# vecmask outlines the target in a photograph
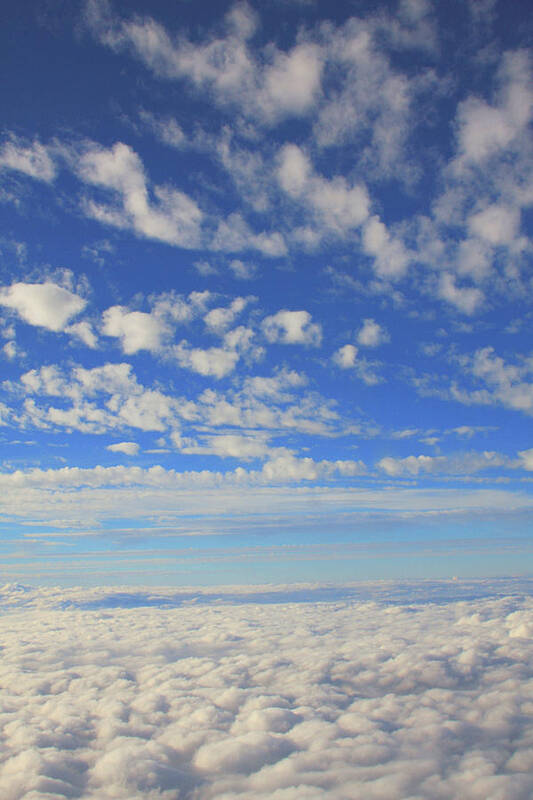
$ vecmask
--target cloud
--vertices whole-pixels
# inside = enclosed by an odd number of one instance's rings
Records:
[[[254,264],[241,261],[242,260],[234,259],[229,263],[229,267],[237,279],[250,280],[256,276],[257,272],[257,268]]]
[[[101,43],[115,50],[128,50],[157,75],[168,80],[186,80],[192,88],[209,92],[216,105],[237,107],[240,113],[265,125],[271,125],[286,117],[300,117],[308,113],[319,96],[324,57],[321,48],[311,41],[301,41],[286,52],[274,47],[270,47],[264,57],[252,51],[248,43],[253,36],[258,23],[255,12],[245,3],[234,5],[225,16],[222,35],[207,35],[202,42],[193,42],[183,33],[176,38],[150,17],[122,20],[113,15],[108,4],[92,0],[87,5],[86,20],[93,33]]]
[[[34,179],[49,183],[53,182],[56,176],[56,166],[47,148],[36,140],[29,146],[16,137],[12,137],[10,141],[5,142],[0,151],[0,170],[3,168],[21,172]]]
[[[266,339],[271,343],[294,344],[301,344],[319,346],[322,339],[322,330],[320,324],[311,322],[312,317],[308,311],[298,311],[280,310],[279,312],[264,319],[261,326]]]
[[[55,332],[60,332],[65,330],[70,319],[80,313],[85,307],[87,303],[83,298],[52,282],[48,281],[42,283],[14,283],[9,287],[0,289],[0,304],[16,311],[23,320],[31,325],[42,327]]]
[[[374,258],[373,267],[379,277],[394,280],[404,277],[409,265],[410,257],[404,245],[400,239],[392,237],[386,227],[377,216],[372,216],[363,228],[363,248],[366,253]]]
[[[338,601],[328,602],[328,588],[308,584],[298,593],[283,587],[230,587],[215,590],[33,589],[15,584],[2,587],[3,671],[12,690],[9,707],[1,712],[4,735],[0,781],[1,794],[10,800],[50,795],[59,800],[76,796],[174,800],[179,797],[267,800],[417,797],[508,798],[527,800],[533,791],[529,722],[523,710],[532,673],[532,600],[517,587],[502,598],[496,583],[492,596],[468,599],[480,591],[479,583],[427,582],[419,603],[413,585],[338,587]],[[20,629],[32,631],[32,637],[20,637]]]
[[[138,444],[134,442],[121,442],[119,443],[115,443],[107,446],[106,450],[107,449],[112,452],[122,453],[129,456],[134,456],[138,454],[140,448]]]
[[[468,219],[468,226],[471,232],[493,245],[512,244],[518,232],[520,223],[520,214],[519,210],[499,205],[492,204],[483,210],[472,215]]]
[[[482,452],[461,453],[444,456],[411,455],[403,458],[397,458],[389,456],[382,458],[376,466],[390,476],[412,475],[417,476],[425,473],[436,474],[450,474],[469,475],[488,468],[505,467],[514,467],[518,465],[511,458],[495,452],[486,451]]]
[[[257,250],[267,257],[277,258],[287,254],[287,247],[283,236],[278,232],[269,233],[264,231],[258,234],[254,233],[240,213],[232,213],[227,218],[220,221],[209,246],[213,251],[236,252],[250,250]]]
[[[114,196],[110,203],[101,203],[89,197],[85,199],[83,209],[88,216],[106,225],[131,230],[139,235],[184,248],[194,248],[200,244],[203,214],[195,202],[184,193],[168,185],[154,185],[151,199],[143,165],[139,156],[132,148],[122,142],[118,142],[108,149],[94,144],[88,145],[82,153],[73,155],[73,168],[84,183],[109,190]]]
[[[470,316],[474,314],[480,309],[484,302],[485,298],[483,293],[478,287],[463,287],[457,286],[453,275],[447,272],[441,275],[439,283],[439,296],[455,307],[458,310]]]
[[[355,346],[348,344],[340,348],[333,354],[332,359],[336,365],[343,369],[353,368],[355,366],[358,350]]]
[[[357,341],[359,345],[369,347],[377,347],[389,341],[390,339],[388,332],[381,325],[370,318],[368,318],[363,320],[363,325],[357,335]]]
[[[147,350],[156,352],[161,349],[163,341],[169,334],[169,330],[163,319],[152,314],[136,311],[131,311],[121,306],[114,306],[104,311],[102,318],[102,333],[107,336],[119,338],[122,346],[123,352],[127,354],[132,354],[142,350]]]
[[[204,349],[200,348],[191,347],[185,340],[173,347],[172,353],[181,367],[185,368],[204,376],[210,376],[219,379],[224,377],[233,372],[240,357],[238,352],[234,350],[218,347],[213,347]]]
[[[312,211],[317,221],[323,228],[340,236],[345,236],[350,231],[359,227],[368,216],[370,203],[366,187],[362,184],[350,185],[341,175],[328,179],[316,174],[308,156],[297,144],[285,144],[278,153],[278,163],[277,176],[280,187],[288,194],[291,199],[300,203]]]
[[[482,388],[468,389],[462,389],[455,383],[452,387],[451,394],[454,399],[466,404],[500,405],[527,413],[533,413],[533,382],[527,380],[533,375],[533,366],[530,359],[523,359],[515,364],[507,363],[500,356],[496,355],[493,347],[488,346],[477,350],[472,357],[465,356],[460,358],[460,363],[464,371],[482,384]]]
[[[236,297],[228,307],[221,307],[210,310],[204,317],[204,322],[209,330],[220,335],[225,333],[230,326],[234,323],[236,317],[243,311],[251,298]]]
[[[493,105],[477,97],[470,97],[460,104],[458,112],[458,141],[460,156],[458,167],[462,167],[464,162],[480,164],[505,149],[515,145],[519,137],[526,134],[533,112],[533,92],[531,88],[531,77],[529,56],[526,51],[506,52],[503,58],[499,72],[499,87]]]

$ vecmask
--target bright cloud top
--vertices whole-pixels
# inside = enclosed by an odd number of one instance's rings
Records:
[[[211,599],[187,590],[176,596],[146,592],[58,590],[37,592],[15,585],[3,587],[3,683],[10,687],[10,699],[2,711],[4,738],[0,769],[0,787],[6,800],[40,796],[98,798],[148,799],[271,798],[421,797],[484,800],[490,796],[527,800],[533,790],[528,685],[531,681],[533,613],[530,597],[513,596],[456,602],[450,599],[450,588],[443,587],[448,602],[403,605],[372,601],[313,602],[313,587],[308,587],[309,602],[286,602],[285,591],[213,593]],[[31,640],[20,639],[20,629],[32,630]]]

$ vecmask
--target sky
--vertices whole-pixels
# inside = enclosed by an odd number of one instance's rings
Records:
[[[533,192],[531,18],[528,2],[281,2],[53,2],[32,0],[3,9],[0,153],[0,444],[0,580],[50,584],[222,584],[531,574],[533,493],[532,212]]]

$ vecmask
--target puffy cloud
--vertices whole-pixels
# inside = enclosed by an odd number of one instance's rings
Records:
[[[45,796],[161,800],[176,798],[274,800],[362,797],[377,800],[394,797],[529,798],[533,790],[530,731],[526,713],[532,661],[533,604],[520,582],[509,582],[503,598],[500,587],[460,581],[425,582],[422,590],[412,584],[326,588],[309,584],[296,591],[287,587],[232,587],[204,590],[40,589],[7,584],[2,590],[3,677],[13,689],[1,717],[4,733],[0,777],[0,792],[8,800]],[[20,637],[20,629],[33,631],[31,637]]]
[[[310,313],[304,310],[298,311],[280,310],[279,312],[264,319],[261,326],[266,339],[272,343],[278,342],[284,344],[301,344],[319,346],[322,339],[322,330],[320,324],[312,322]]]
[[[28,146],[14,136],[10,141],[6,141],[0,151],[0,168],[9,169],[23,173],[34,179],[50,183],[54,180],[56,173],[56,166],[47,148],[36,140]]]
[[[454,276],[450,273],[446,272],[441,275],[439,283],[439,296],[446,301],[462,312],[468,315],[472,315],[476,313],[483,304],[485,298],[483,293],[478,287],[465,287],[457,286]]]
[[[384,343],[388,342],[390,338],[388,332],[381,325],[371,318],[368,318],[363,321],[363,325],[357,335],[357,341],[361,346],[372,347],[376,347]]]
[[[336,365],[343,369],[353,368],[355,365],[358,351],[356,347],[350,344],[347,344],[340,348],[333,354],[332,359]]]
[[[533,413],[533,382],[527,380],[533,373],[533,366],[530,359],[522,359],[519,363],[513,364],[505,362],[503,358],[495,354],[494,348],[489,346],[476,351],[472,357],[461,357],[460,362],[465,372],[482,383],[482,388],[468,389],[462,389],[456,383],[452,387],[451,394],[454,399],[467,404],[500,404],[511,409],[523,411],[527,413]]]
[[[403,277],[408,268],[410,257],[403,243],[400,239],[392,237],[386,227],[377,216],[372,216],[364,226],[363,235],[363,248],[366,253],[374,258],[374,269],[379,277],[394,280]]]
[[[206,314],[204,321],[207,327],[212,331],[219,334],[223,334],[233,323],[236,317],[246,306],[250,298],[237,297],[232,302],[229,307],[223,308],[221,307],[213,309]]]
[[[89,433],[100,433],[125,427],[162,431],[170,427],[179,427],[180,409],[184,405],[176,399],[156,390],[145,389],[137,380],[129,363],[110,363],[90,369],[76,366],[67,374],[56,366],[52,365],[29,371],[21,376],[21,384],[26,394],[62,398],[72,401],[70,407],[39,406],[32,397],[27,397],[24,404],[23,421],[41,427],[65,427]]]
[[[533,448],[527,450],[521,451],[518,454],[524,468],[529,471],[533,471]]]
[[[393,476],[412,475],[416,476],[424,473],[461,474],[472,474],[484,469],[500,467],[516,467],[516,463],[506,456],[495,452],[484,451],[442,456],[413,455],[403,458],[397,458],[388,456],[383,458],[376,465],[387,474]]]
[[[210,376],[219,379],[233,372],[240,357],[239,353],[235,350],[218,347],[213,347],[204,349],[191,347],[187,342],[183,341],[172,349],[172,353],[181,367],[185,368],[204,376]]]
[[[55,332],[64,331],[70,319],[80,313],[86,307],[86,302],[83,298],[64,288],[50,281],[42,283],[14,283],[9,287],[0,289],[0,304],[16,311],[23,320],[31,325],[43,327]]]
[[[163,341],[169,334],[169,329],[162,318],[152,314],[136,311],[131,311],[121,306],[114,306],[104,311],[102,319],[102,331],[104,335],[119,338],[122,346],[123,352],[127,354],[132,354],[142,350],[157,351],[161,349]]]
[[[87,346],[92,349],[98,348],[98,340],[92,326],[88,321],[85,320],[68,326],[63,330],[67,333],[82,341]]]
[[[460,105],[458,115],[458,142],[462,161],[480,163],[516,143],[517,138],[526,132],[533,113],[533,92],[531,88],[531,75],[529,57],[526,51],[507,52],[502,60],[499,75],[500,85],[495,104],[491,105],[480,98],[470,97]]]
[[[366,187],[361,184],[351,185],[340,175],[329,180],[316,174],[307,155],[296,144],[285,144],[279,153],[277,177],[281,187],[292,199],[301,203],[313,212],[319,225],[326,230],[341,236],[345,235],[362,224],[368,216],[370,203]]]
[[[106,205],[86,197],[84,208],[86,214],[104,224],[132,230],[139,235],[185,248],[194,248],[200,244],[203,214],[194,201],[182,192],[170,186],[162,185],[153,187],[154,202],[150,198],[147,180],[141,159],[132,148],[120,141],[108,149],[93,144],[88,146],[83,153],[73,156],[73,166],[81,180],[90,185],[102,187],[114,193],[115,201]]]
[[[220,221],[210,244],[210,248],[215,251],[236,252],[252,249],[260,252],[267,257],[275,258],[285,255],[287,251],[286,243],[282,235],[278,232],[269,233],[264,231],[258,234],[254,233],[250,227],[239,213],[234,213]]]
[[[113,16],[107,5],[97,0],[91,0],[87,5],[86,19],[98,39],[104,44],[116,50],[128,49],[156,74],[167,79],[185,79],[196,89],[208,90],[217,104],[237,106],[241,113],[264,124],[272,124],[283,118],[304,115],[312,108],[319,94],[324,57],[321,48],[311,41],[301,41],[288,51],[282,51],[275,47],[270,48],[266,58],[258,58],[247,45],[257,26],[256,15],[247,4],[237,4],[225,15],[223,36],[209,36],[202,42],[193,42],[184,35],[174,39],[163,27],[150,17],[125,21]]]
[[[470,216],[468,220],[468,225],[471,231],[483,239],[493,245],[512,244],[518,232],[520,221],[520,215],[519,210],[499,205],[492,204],[483,210]]]
[[[352,369],[364,383],[370,386],[380,383],[382,379],[375,370],[379,366],[379,362],[371,362],[364,358],[358,356],[358,348],[351,344],[347,344],[335,351],[332,357],[333,364],[345,370]]]
[[[247,280],[254,278],[257,272],[257,268],[254,264],[242,261],[234,258],[229,264],[229,267],[236,278]]]
[[[134,442],[119,442],[107,446],[107,449],[112,452],[117,452],[122,453],[126,455],[133,456],[137,455],[140,449],[138,444]]]

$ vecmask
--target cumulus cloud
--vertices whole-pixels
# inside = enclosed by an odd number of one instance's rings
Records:
[[[137,455],[140,449],[138,444],[134,442],[119,442],[107,446],[107,449],[112,452],[122,453],[126,455],[133,456]]]
[[[488,346],[477,350],[472,357],[464,356],[459,359],[463,370],[477,381],[478,385],[473,389],[459,387],[457,383],[453,384],[451,392],[453,398],[466,404],[499,404],[512,409],[529,413],[533,413],[533,366],[530,359],[523,358],[516,363],[509,363],[496,354],[493,347]],[[478,388],[480,382],[482,388]]]
[[[184,248],[194,248],[200,244],[203,214],[195,202],[184,193],[168,185],[154,185],[151,199],[143,164],[137,153],[129,146],[120,141],[108,149],[95,144],[88,145],[83,153],[73,156],[73,167],[81,180],[87,184],[107,189],[113,196],[113,200],[106,204],[87,196],[83,207],[87,215],[107,225],[131,230],[144,237],[155,239]]]
[[[311,314],[304,310],[298,311],[280,310],[279,312],[264,319],[261,327],[266,338],[270,343],[295,344],[301,344],[319,346],[322,339],[322,330],[320,324],[312,322]]]
[[[315,216],[317,223],[325,229],[342,236],[361,225],[368,216],[370,203],[366,187],[362,184],[350,185],[341,175],[328,180],[315,172],[308,156],[297,144],[285,144],[279,152],[277,177],[280,187],[294,200],[309,208]]]
[[[127,354],[132,354],[142,350],[157,351],[161,349],[163,340],[170,332],[163,319],[152,314],[136,311],[131,311],[121,306],[114,306],[104,311],[102,319],[102,333],[107,336],[119,338],[122,346],[123,352]]]
[[[336,365],[343,369],[348,369],[355,366],[358,351],[356,347],[350,344],[347,344],[340,348],[333,354],[332,359]]]
[[[86,307],[86,302],[83,298],[64,288],[50,281],[42,283],[15,283],[8,287],[0,289],[0,305],[13,309],[26,322],[31,325],[43,327],[55,332],[64,331],[71,318],[79,314]]]
[[[11,688],[9,703],[1,710],[4,735],[0,769],[0,791],[9,800],[46,796],[156,800],[277,799],[436,797],[486,800],[489,796],[528,800],[533,790],[529,721],[526,713],[532,661],[533,604],[530,597],[520,594],[464,599],[481,588],[456,582],[430,584],[417,603],[414,586],[362,587],[358,590],[337,590],[337,601],[324,602],[325,587],[305,586],[300,594],[282,587],[214,590],[34,590],[14,584],[2,588],[3,676]],[[32,637],[20,637],[20,630],[32,630]],[[439,602],[427,602],[435,591]]]
[[[34,179],[49,183],[53,181],[56,175],[56,167],[48,149],[37,140],[30,144],[25,143],[13,136],[9,141],[5,142],[0,151],[0,169],[8,169],[23,173]]]
[[[377,466],[387,474],[391,476],[412,475],[416,476],[424,473],[441,474],[472,474],[489,468],[521,466],[508,457],[499,453],[488,451],[479,452],[461,453],[444,456],[412,455],[402,458],[397,458],[389,456],[383,458],[379,461]]]
[[[450,273],[445,272],[441,275],[439,283],[439,296],[460,311],[468,315],[474,315],[484,303],[484,294],[479,288],[470,286],[457,286],[454,276]]]
[[[396,280],[404,276],[409,266],[410,257],[401,239],[391,236],[386,226],[381,222],[377,216],[372,216],[363,228],[363,249],[368,255],[373,257],[373,267],[377,275],[381,278]]]
[[[236,107],[246,116],[270,126],[282,118],[305,115],[313,107],[319,94],[324,58],[321,48],[311,41],[301,41],[286,52],[271,46],[266,58],[260,58],[247,44],[257,28],[257,17],[249,5],[243,3],[234,5],[225,16],[223,35],[209,35],[201,42],[193,42],[183,33],[179,38],[173,36],[161,25],[151,18],[123,20],[112,14],[109,5],[98,0],[91,0],[87,6],[86,19],[93,32],[102,43],[116,50],[127,49],[157,75],[167,79],[188,81],[192,87],[209,91],[216,104]]]
[[[359,345],[367,347],[376,347],[389,341],[390,338],[388,333],[384,327],[371,318],[368,318],[363,321],[363,325],[357,335],[357,341]]]
[[[458,140],[461,163],[466,162],[481,163],[516,143],[517,139],[526,132],[533,113],[533,92],[531,88],[531,75],[529,55],[526,51],[507,52],[503,57],[499,72],[499,86],[493,105],[478,97],[470,97],[459,106],[458,119]]]

